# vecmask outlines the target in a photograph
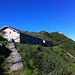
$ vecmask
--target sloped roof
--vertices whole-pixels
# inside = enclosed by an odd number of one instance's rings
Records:
[[[33,37],[44,40],[45,39],[35,36],[34,36],[24,32],[24,31],[19,30],[10,26],[2,26],[4,27],[0,28],[1,30],[5,30],[7,28],[11,28],[9,29],[15,30],[19,33],[20,33]],[[47,40],[46,39],[46,41],[47,41]]]
[[[22,31],[17,29],[10,26],[4,26],[0,29],[2,30],[6,30],[4,29],[9,28],[15,30],[20,33],[24,31]]]

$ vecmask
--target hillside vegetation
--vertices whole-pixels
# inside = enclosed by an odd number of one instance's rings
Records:
[[[33,45],[27,44],[23,45],[25,44],[16,44],[17,48],[21,54],[23,58],[24,69],[22,70],[24,70],[23,73],[25,75],[75,75],[75,60],[71,58],[65,53],[63,49],[58,46],[54,46],[53,48],[40,46],[39,45],[40,49],[40,50],[37,49],[37,45]]]
[[[67,37],[63,34],[61,34],[57,32],[47,33],[49,32],[43,31],[38,32],[40,33],[35,32],[37,33],[33,32],[27,32],[27,33],[35,36],[40,37],[46,40],[51,41],[53,46],[58,46],[58,45],[62,48],[66,50],[72,54],[74,57],[75,55],[75,42],[71,39]]]
[[[68,38],[62,34],[60,34],[57,32],[50,33],[43,31],[42,31],[38,33],[32,32],[27,32],[28,34],[35,35],[35,36],[43,38],[52,42],[52,46],[50,47],[45,47],[40,45],[36,45],[26,44],[15,43],[17,49],[21,55],[22,57],[22,61],[24,66],[23,69],[17,71],[9,72],[9,68],[8,70],[9,65],[6,61],[6,59],[10,52],[6,52],[9,51],[8,46],[10,42],[9,42],[5,39],[0,36],[0,43],[1,43],[5,46],[1,48],[0,49],[0,62],[1,60],[0,65],[1,63],[0,68],[1,70],[0,75],[75,75],[75,59],[72,58],[67,55],[64,51],[65,50],[66,50],[72,54],[74,57],[75,55],[75,42],[72,40]]]

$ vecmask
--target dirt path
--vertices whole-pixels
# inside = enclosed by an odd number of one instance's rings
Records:
[[[68,55],[72,58],[75,59],[75,57],[65,50],[64,50],[67,54]]]

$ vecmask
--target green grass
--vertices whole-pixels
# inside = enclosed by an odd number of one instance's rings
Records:
[[[41,51],[37,50],[37,47],[38,45],[23,44],[15,43],[17,48],[18,49],[20,54],[21,54],[22,58],[22,61],[24,65],[23,69],[18,71],[14,71],[9,73],[6,71],[7,72],[2,72],[8,75],[52,75],[50,74],[57,75],[71,75],[72,72],[72,75],[75,75],[75,60],[71,59],[73,58],[68,57],[68,56],[63,50],[63,49],[58,46],[55,46],[52,48],[41,46],[39,44],[40,49],[41,47]],[[3,66],[2,67],[8,68],[9,65],[5,62],[3,62]]]
[[[55,46],[59,46],[60,44],[61,47],[69,52],[74,56],[75,56],[75,42],[63,34],[58,34],[60,33],[56,32],[49,33],[45,31],[39,31],[41,32],[36,33],[38,32],[26,32],[29,34],[42,38],[51,42],[52,42],[52,45]]]
[[[69,57],[68,56],[64,51],[63,49],[57,46],[55,46],[52,48],[40,46],[41,50],[42,51],[40,51],[36,49],[37,45],[24,44],[20,44],[16,43],[16,46],[20,53],[22,57],[22,59],[24,66],[23,71],[23,75],[75,75],[75,60]]]
[[[31,32],[33,33],[28,33],[42,38],[43,38],[52,42],[53,46],[51,47],[46,47],[39,45],[24,44],[16,43],[15,44],[17,49],[21,55],[22,56],[22,60],[24,67],[23,65],[23,69],[15,71],[10,72],[8,68],[9,66],[10,65],[6,62],[7,56],[10,54],[6,51],[9,51],[8,47],[11,42],[9,42],[5,39],[1,37],[0,38],[0,42],[5,46],[2,48],[0,48],[0,75],[75,75],[75,60],[68,56],[64,51],[65,50],[66,50],[74,56],[75,56],[75,42],[73,40],[69,39],[67,39],[67,37],[61,34],[61,35],[56,32],[54,33],[41,32],[37,33]],[[40,47],[40,50],[37,49],[38,46]]]

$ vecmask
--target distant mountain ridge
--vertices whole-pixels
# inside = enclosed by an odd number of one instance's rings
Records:
[[[70,52],[74,57],[75,55],[75,41],[74,41],[63,34],[58,33],[60,32],[55,32],[49,33],[45,31],[41,31],[39,32],[25,32],[27,33],[35,36],[40,37],[49,41],[53,43],[51,44],[54,46],[60,45],[59,46],[65,49]]]
[[[45,31],[41,31],[39,32],[25,32],[27,33],[35,36],[40,37],[47,40],[51,41],[53,44],[54,45],[60,44],[68,42],[68,43],[75,44],[75,41],[74,41],[63,34],[58,33],[60,32],[55,32],[49,33]]]

